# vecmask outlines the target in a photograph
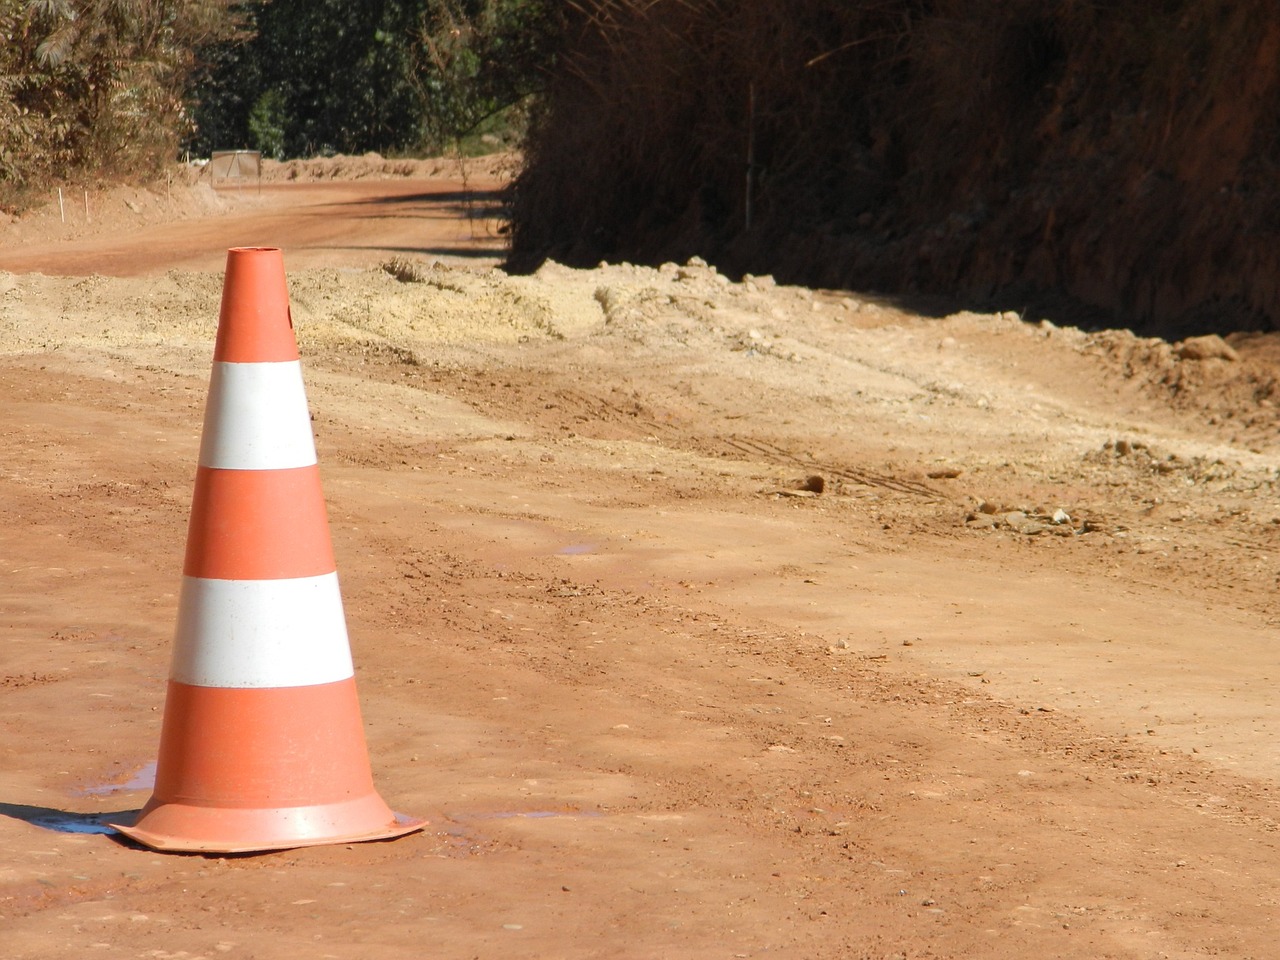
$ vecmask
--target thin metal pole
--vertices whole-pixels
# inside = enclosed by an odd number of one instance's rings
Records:
[[[744,222],[746,231],[752,227],[753,202],[753,187],[755,156],[755,114],[756,98],[754,81],[750,81],[748,95],[747,131],[747,143],[745,185],[745,203]]]

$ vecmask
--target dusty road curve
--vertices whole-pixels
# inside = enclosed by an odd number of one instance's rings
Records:
[[[117,199],[112,210],[90,209],[88,225],[83,210],[73,206],[66,239],[38,239],[32,242],[0,242],[0,270],[16,273],[38,272],[63,276],[143,276],[173,269],[220,270],[229,246],[277,246],[287,251],[290,269],[317,266],[366,267],[399,255],[498,262],[502,249],[494,218],[500,183],[486,176],[460,180],[367,180],[282,183],[220,188],[211,194],[221,208],[220,215],[167,222],[133,223]],[[60,232],[52,224],[44,233]]]

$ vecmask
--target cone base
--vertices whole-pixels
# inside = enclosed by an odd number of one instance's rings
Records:
[[[147,804],[132,824],[107,824],[126,836],[152,849],[169,852],[218,853],[244,853],[333,844],[392,839],[423,829],[428,821],[393,813],[376,793],[353,801],[320,805],[260,809],[209,807],[173,802]]]

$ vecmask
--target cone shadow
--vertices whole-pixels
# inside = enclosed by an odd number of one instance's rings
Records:
[[[11,803],[0,803],[0,815],[12,818],[46,830],[67,834],[85,834],[118,835],[118,831],[106,822],[121,819],[130,819],[138,813],[137,809],[97,813],[80,813],[41,806]]]

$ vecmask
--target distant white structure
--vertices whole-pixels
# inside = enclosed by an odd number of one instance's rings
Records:
[[[238,187],[251,177],[254,178],[260,191],[261,179],[261,151],[241,150],[213,151],[208,165],[212,185],[216,187],[221,182],[235,182]]]

